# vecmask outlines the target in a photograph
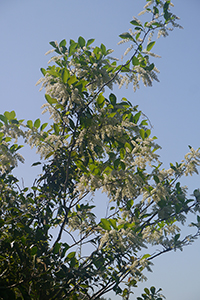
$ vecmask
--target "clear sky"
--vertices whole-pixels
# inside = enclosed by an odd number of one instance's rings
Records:
[[[0,0],[0,51],[1,55],[0,64],[0,94],[1,112],[15,110],[19,119],[34,120],[41,116],[40,106],[44,103],[43,94],[35,84],[41,76],[40,67],[47,67],[47,62],[49,58],[44,55],[50,48],[49,42],[54,40],[71,39],[77,40],[80,35],[86,39],[95,38],[97,46],[104,42],[107,48],[115,49],[114,55],[120,57],[123,52],[122,48],[117,45],[119,34],[126,31],[132,26],[128,22],[141,11],[146,1],[140,0],[76,0],[72,1],[66,0]],[[153,126],[152,134],[158,136],[158,142],[162,147],[160,153],[164,166],[168,168],[170,162],[180,161],[188,151],[188,144],[196,148],[200,147],[200,126],[199,122],[200,106],[200,61],[199,57],[200,41],[199,19],[200,5],[200,0],[174,0],[174,12],[181,18],[180,22],[185,30],[174,30],[167,39],[160,38],[154,47],[154,51],[163,57],[156,60],[156,65],[161,72],[159,76],[160,83],[156,83],[150,88],[142,88],[134,93],[131,86],[128,90],[124,89],[117,91],[119,96],[125,96],[134,104],[139,104],[139,108],[149,117]],[[163,288],[163,292],[168,300],[200,300],[199,292],[200,278],[199,274],[200,264],[200,240],[180,252],[169,253],[158,258],[154,262],[153,273],[147,274],[149,279],[145,284],[140,284],[131,300],[140,295],[143,287],[152,285]],[[38,168],[30,170],[30,166],[36,159],[34,149],[30,152],[25,149],[23,153],[26,159],[26,165],[19,168],[19,177],[24,179],[26,185],[31,183]],[[192,178],[185,178],[183,182],[189,186],[189,193],[200,186],[199,175]],[[108,295],[114,299],[119,299],[115,296]]]

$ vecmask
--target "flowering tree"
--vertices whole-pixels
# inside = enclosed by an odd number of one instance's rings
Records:
[[[17,119],[14,111],[0,115],[0,178],[1,200],[0,230],[1,234],[0,253],[0,299],[97,299],[111,290],[128,300],[132,288],[137,287],[137,282],[144,279],[143,269],[150,270],[151,262],[155,257],[173,250],[180,249],[194,241],[200,234],[200,216],[191,225],[197,229],[195,233],[181,238],[179,224],[185,224],[188,213],[196,213],[200,211],[200,191],[196,188],[192,198],[188,198],[186,188],[180,185],[181,176],[195,173],[200,162],[200,152],[190,147],[190,151],[180,163],[171,164],[168,170],[163,169],[156,151],[159,148],[151,134],[148,118],[126,98],[118,99],[115,94],[106,92],[116,84],[122,85],[132,83],[134,89],[138,88],[141,79],[145,86],[151,86],[154,79],[158,80],[156,67],[150,60],[150,56],[157,56],[150,51],[156,42],[152,40],[156,31],[159,35],[167,36],[169,30],[180,26],[176,23],[177,17],[170,11],[171,1],[147,0],[143,13],[148,13],[147,20],[143,23],[135,17],[131,22],[134,29],[120,35],[121,43],[129,41],[130,45],[125,54],[130,55],[126,62],[120,65],[110,55],[112,51],[102,44],[98,47],[92,47],[93,39],[87,41],[81,36],[76,43],[71,39],[68,46],[66,40],[50,43],[55,54],[51,59],[47,69],[41,69],[43,77],[39,82],[46,89],[44,111],[50,113],[51,122],[42,124],[40,119],[25,122]],[[25,143],[34,146],[42,159],[32,165],[42,164],[42,172],[30,188],[21,188],[12,173],[19,160],[24,161],[18,152],[21,146],[17,144],[18,137],[23,137]],[[92,200],[97,190],[104,192],[109,199],[109,207],[105,208],[105,214],[101,216],[95,213],[96,202]],[[160,291],[152,287],[142,294],[143,299],[161,299]],[[147,245],[156,245],[157,251],[152,254]]]

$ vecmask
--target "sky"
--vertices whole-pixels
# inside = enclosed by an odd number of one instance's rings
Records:
[[[18,119],[34,120],[41,117],[41,107],[44,102],[44,95],[35,84],[41,76],[40,67],[46,68],[49,58],[44,55],[50,48],[49,42],[55,40],[60,41],[65,38],[68,42],[71,38],[76,41],[80,35],[86,39],[95,38],[95,45],[105,44],[107,48],[115,49],[114,55],[120,58],[125,48],[117,45],[120,34],[128,30],[131,26],[129,22],[141,11],[146,2],[142,0],[103,0],[99,1],[91,0],[17,0],[0,0],[0,51],[1,55],[0,64],[0,96],[1,112],[15,110]],[[159,76],[160,82],[155,82],[152,87],[145,88],[141,85],[141,89],[134,93],[132,87],[115,91],[119,97],[124,96],[134,104],[138,104],[140,109],[148,116],[153,125],[152,134],[158,137],[158,142],[162,147],[159,153],[164,167],[168,168],[170,162],[180,162],[188,151],[188,144],[195,148],[200,147],[200,125],[199,121],[200,107],[200,91],[199,76],[200,62],[199,57],[200,41],[199,22],[200,0],[185,1],[181,0],[174,0],[174,11],[180,18],[180,23],[184,28],[183,30],[177,29],[171,33],[169,37],[157,40],[153,50],[163,58],[156,59],[155,63],[160,72]],[[191,246],[185,248],[183,252],[178,251],[161,256],[154,261],[153,273],[147,273],[148,281],[140,285],[131,299],[136,299],[140,294],[145,286],[155,285],[157,288],[162,287],[164,294],[168,300],[199,300],[200,240]],[[34,150],[23,149],[22,153],[26,159],[26,163],[20,166],[17,175],[25,181],[25,185],[30,185],[38,171],[37,167],[34,169],[30,167],[33,162],[38,159]],[[190,195],[196,187],[200,189],[199,176],[184,178],[183,183],[188,185]],[[108,294],[113,300],[120,299],[114,295]]]

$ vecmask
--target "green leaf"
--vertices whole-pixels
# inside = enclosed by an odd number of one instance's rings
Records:
[[[4,220],[0,219],[0,227],[3,227],[5,223]]]
[[[69,56],[73,55],[76,51],[76,49],[78,45],[77,43],[76,43],[72,40],[70,40],[69,55]]]
[[[4,115],[5,116],[8,121],[10,117],[10,114],[7,110],[6,112],[5,110]]]
[[[134,41],[132,42],[136,42],[132,36],[131,37],[130,33],[127,32],[123,33],[120,35],[118,36],[123,39],[128,39]]]
[[[156,25],[157,28],[162,26],[161,25],[161,24],[157,22],[156,22],[152,24],[155,28]]]
[[[129,22],[133,25],[142,27],[142,25],[138,22],[135,20],[133,20]]]
[[[120,161],[120,165],[123,170],[127,169],[126,168],[126,166],[124,162],[122,161]]]
[[[77,44],[74,40],[70,39],[70,46],[73,45],[77,45]]]
[[[72,75],[68,81],[68,85],[70,86],[71,85],[77,81],[76,75]]]
[[[180,234],[176,234],[174,238],[174,243],[176,243],[180,236]]]
[[[142,127],[142,129],[140,129],[140,135],[143,140],[145,139],[145,131]]]
[[[154,181],[158,184],[160,181],[158,177],[159,176],[153,175]]]
[[[132,59],[132,64],[135,66],[139,65],[140,63],[138,58],[134,56]]]
[[[159,11],[157,7],[155,5],[153,8],[153,13],[154,15],[159,14]],[[153,23],[152,25],[154,25]]]
[[[71,259],[75,257],[76,253],[77,252],[70,252],[67,256],[68,259]]]
[[[155,66],[154,63],[151,63],[147,68],[147,69],[149,72],[153,70]]]
[[[70,76],[69,70],[68,69],[64,69],[62,72],[62,77],[63,83],[66,83],[68,79]]]
[[[40,125],[41,122],[39,118],[37,119],[36,119],[34,123],[34,127],[38,129]]]
[[[129,209],[133,206],[134,202],[133,199],[131,199],[127,201],[126,206],[127,210],[131,210]]]
[[[172,14],[167,11],[164,13],[164,17],[166,21],[170,20],[170,18]]]
[[[133,118],[133,123],[137,124],[138,121],[141,115],[141,112],[139,112],[135,114]]]
[[[50,95],[46,94],[45,93],[45,97],[48,103],[51,105],[58,102],[56,101],[58,100],[51,98],[51,96]]]
[[[143,29],[139,27],[135,27],[135,30],[140,31],[139,33],[141,33],[141,29],[143,32]]]
[[[145,68],[147,64],[147,62],[145,58],[143,58],[140,62],[140,66],[143,68]]]
[[[147,49],[145,50],[150,51],[152,49],[155,44],[155,41],[152,41],[154,42],[150,42],[147,46]]]
[[[100,105],[104,102],[105,98],[103,95],[103,93],[100,93],[97,98],[97,102],[99,106]]]
[[[41,164],[41,162],[36,162],[31,165],[32,166],[36,166]]]
[[[48,72],[43,68],[40,69],[40,70],[43,75],[46,76],[44,75]]]
[[[32,256],[36,254],[38,249],[37,246],[33,246],[31,249],[31,254]]]
[[[153,295],[155,294],[156,289],[153,285],[151,288],[150,286],[150,290]]]
[[[150,254],[146,254],[144,255],[143,255],[141,259],[146,259],[152,256]]]
[[[130,69],[130,63],[126,63],[123,67],[122,65],[121,72],[128,72]]]
[[[27,123],[27,128],[28,126],[31,130],[33,126],[33,124],[32,120],[28,120]]]
[[[52,41],[49,43],[52,47],[57,48],[57,47],[54,41]]]
[[[61,258],[63,258],[65,255],[66,251],[70,248],[68,244],[67,243],[63,243],[63,247],[64,246],[63,250],[61,254]]]
[[[114,219],[109,219],[109,221],[111,225],[114,229],[117,229],[116,222],[116,220]]]
[[[15,118],[16,115],[14,111],[9,112],[7,111],[3,113],[5,114],[4,115],[9,121]]]
[[[163,10],[166,12],[169,8],[170,1],[166,1],[163,7]]]
[[[101,54],[101,49],[99,47],[95,47],[94,51],[93,49],[93,53],[94,53],[97,60],[99,60],[100,59],[102,55]]]
[[[84,38],[80,36],[78,39],[78,43],[81,48],[85,46],[85,42],[86,43]]]
[[[148,288],[144,288],[145,293],[148,295],[150,295],[150,292]]]
[[[138,32],[135,38],[136,38],[137,41],[139,37],[140,37],[141,33],[141,32],[142,31]]]
[[[109,96],[109,99],[112,105],[115,105],[116,103],[117,98],[116,97],[112,92]]]
[[[65,47],[66,45],[66,40],[64,39],[59,43],[59,47]]]
[[[121,148],[120,151],[120,158],[123,159],[124,158],[126,154],[126,150],[123,148]]]
[[[114,163],[114,168],[117,169],[118,169],[118,167],[120,163],[120,159],[119,158],[115,160]]]
[[[118,112],[112,112],[114,113],[110,113],[108,116],[108,117],[113,118],[116,114]]]
[[[149,130],[148,128],[145,132],[145,138],[148,138],[150,136],[151,132],[150,128]]]
[[[54,77],[60,77],[60,72],[59,74],[58,70],[55,69],[55,66],[51,67],[49,67],[48,70],[48,74],[52,75]]]
[[[45,123],[41,125],[40,130],[41,131],[43,131],[46,127],[48,124],[49,123]]]
[[[45,157],[45,159],[47,159],[55,153],[53,152],[49,152]]]
[[[127,141],[124,145],[125,150],[127,147],[131,152],[132,150],[132,145],[129,143]]]
[[[92,44],[95,40],[96,39],[89,39],[87,42],[86,47],[87,47]]]
[[[12,138],[10,137],[5,137],[5,142],[10,142]],[[9,148],[5,145],[2,145],[7,148]]]
[[[14,119],[12,119],[8,122],[10,122],[10,124],[19,124],[19,121]]]
[[[60,129],[59,127],[55,122],[53,125],[53,126],[55,133],[58,137]]]
[[[61,243],[56,243],[53,249],[53,253],[56,254],[58,253],[61,247]]]
[[[112,161],[116,158],[116,154],[112,152],[109,152],[108,155],[109,155],[109,159]]]
[[[102,51],[102,54],[105,55],[107,54],[106,48],[104,44],[100,44],[102,45],[100,46]]]
[[[6,125],[7,123],[7,118],[3,115],[0,114],[0,120],[2,120]]]
[[[70,264],[70,268],[74,268],[77,263],[77,262],[76,258],[72,258]]]
[[[144,126],[148,125],[147,121],[146,120],[142,120],[142,123],[141,121],[140,126]]]
[[[55,105],[56,110],[57,109],[61,109],[63,111],[64,110],[64,106],[62,104],[58,103]]]
[[[162,199],[157,203],[158,205],[161,209],[165,207],[166,205],[166,203],[164,199]]]
[[[104,229],[107,230],[111,230],[111,226],[109,221],[107,219],[103,218],[102,217],[101,222],[99,225]]]

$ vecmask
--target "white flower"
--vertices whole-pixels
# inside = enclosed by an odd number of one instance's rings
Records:
[[[109,232],[106,232],[101,239],[99,247],[100,250],[109,239]]]
[[[146,13],[148,11],[146,9],[142,11],[137,15],[140,16]]]
[[[144,7],[144,9],[148,8],[149,6],[153,4],[154,0],[150,0],[152,1],[148,1],[148,2]]]
[[[46,55],[47,55],[54,52],[56,50],[53,49],[48,50],[45,54]]]

